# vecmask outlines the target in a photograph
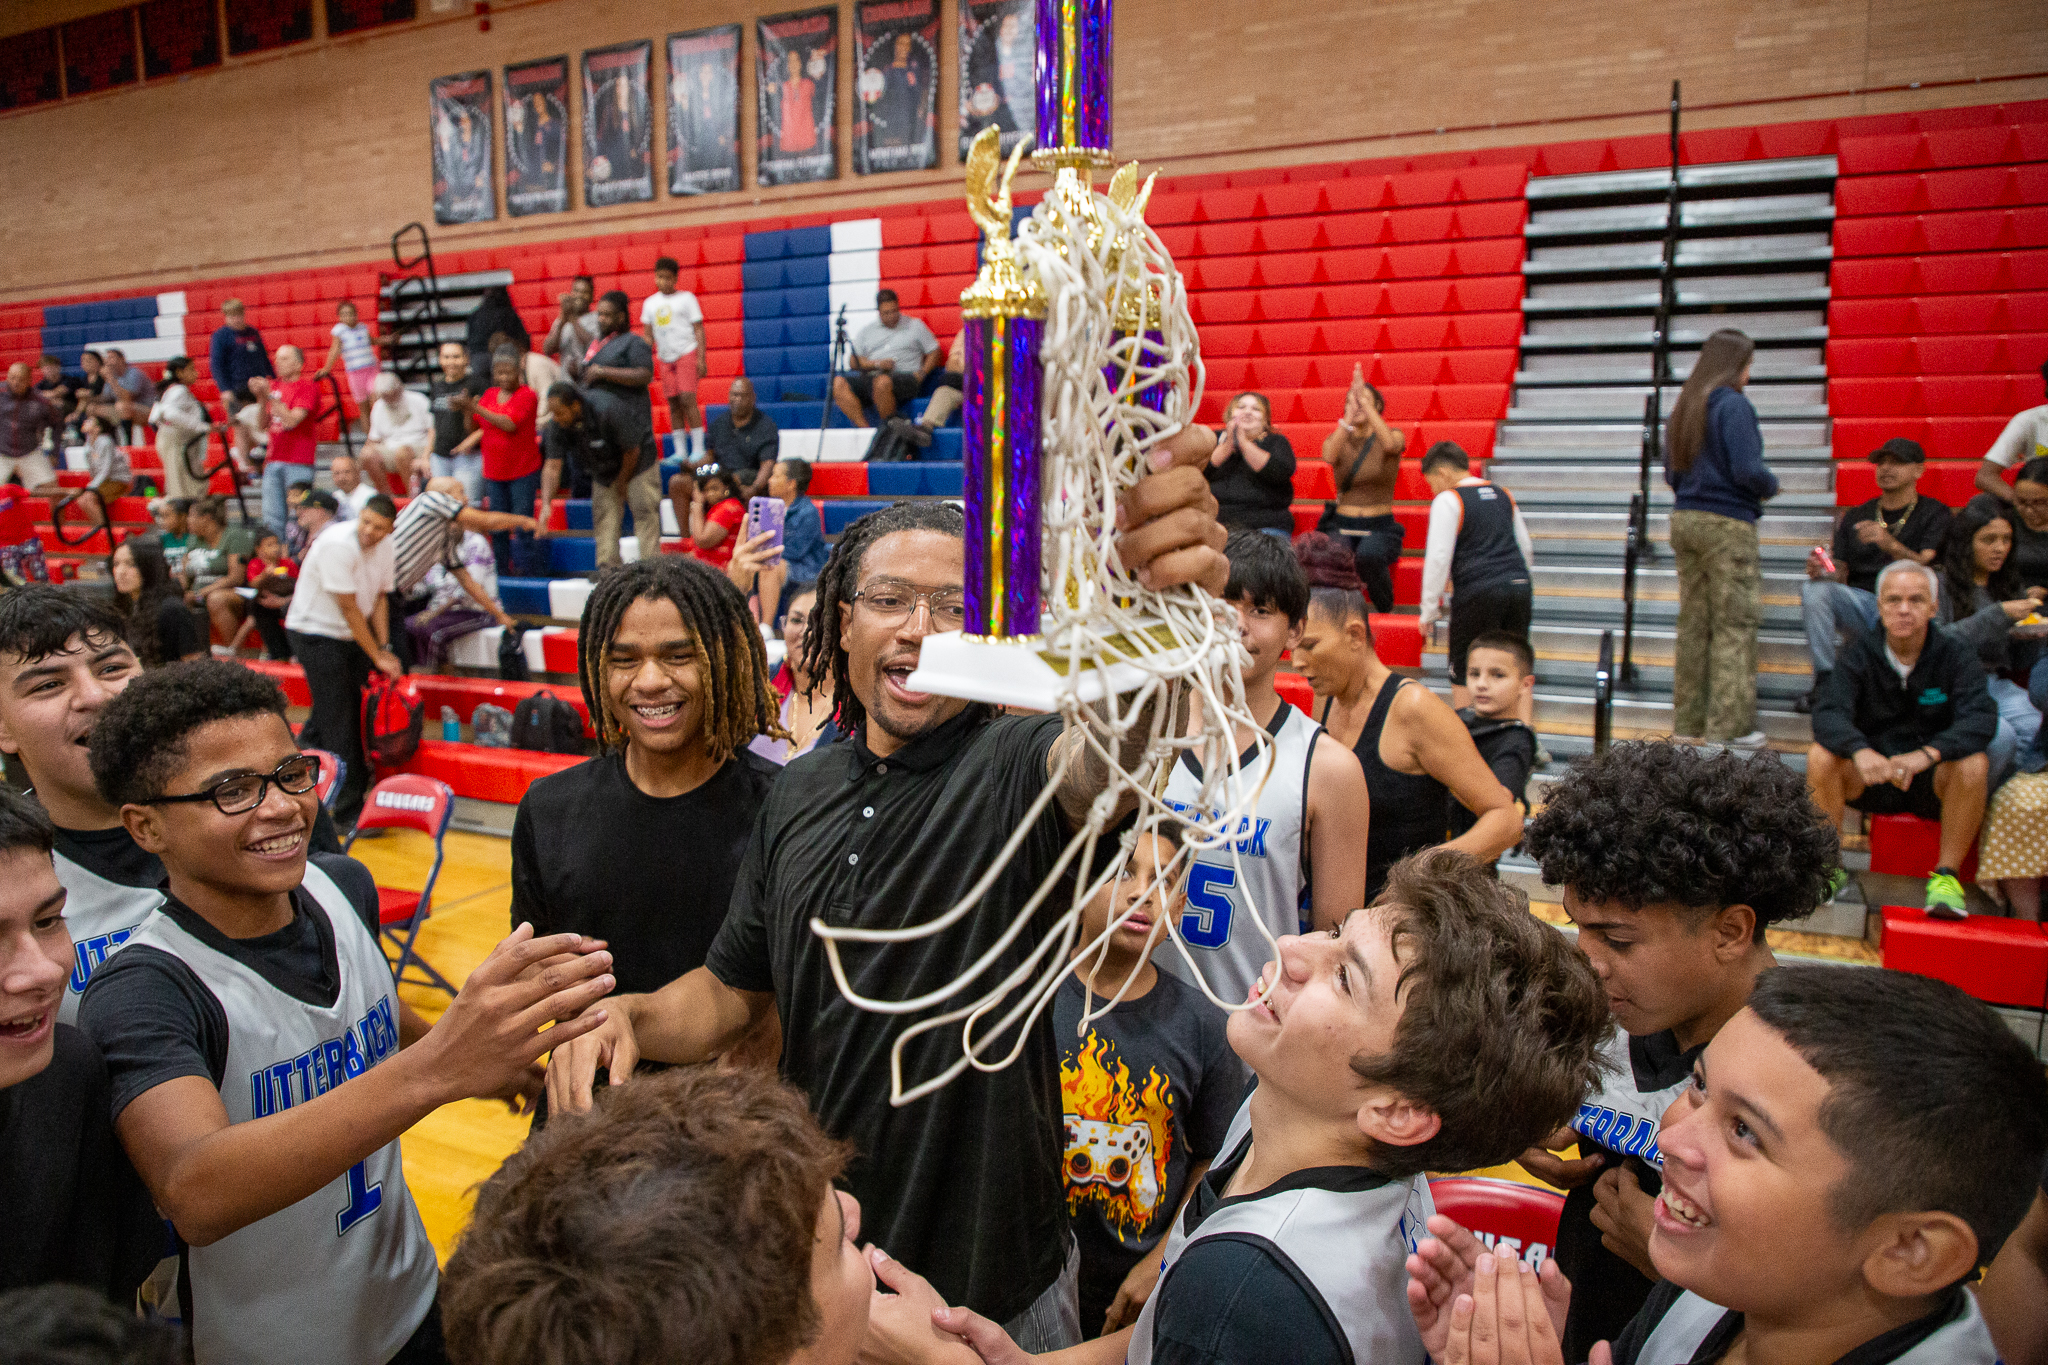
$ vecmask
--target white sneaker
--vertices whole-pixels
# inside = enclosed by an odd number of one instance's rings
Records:
[[[1760,730],[1754,730],[1744,735],[1720,742],[1726,747],[1755,750],[1762,749],[1766,744],[1766,735]]]

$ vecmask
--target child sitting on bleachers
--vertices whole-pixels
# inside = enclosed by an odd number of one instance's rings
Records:
[[[248,586],[256,595],[249,600],[248,613],[236,630],[230,646],[231,653],[238,655],[251,631],[259,631],[268,657],[274,660],[291,659],[291,650],[283,627],[283,614],[289,606],[299,569],[297,562],[286,555],[283,541],[275,532],[265,529],[258,534],[254,554],[245,571]]]
[[[82,425],[82,433],[87,441],[88,483],[91,498],[98,501],[99,507],[89,510],[96,520],[103,515],[111,521],[111,507],[113,500],[125,494],[132,483],[133,474],[126,452],[118,443],[116,436],[118,425],[113,419],[94,413],[86,416]],[[81,504],[89,500],[81,497]]]
[[[2048,1086],[2037,1058],[1992,1010],[1944,982],[1882,970],[1809,964],[1766,972],[1745,1009],[1724,1026],[1695,1064],[1691,1086],[1667,1109],[1659,1136],[1666,1169],[1648,1249],[1662,1280],[1620,1338],[1592,1348],[1594,1365],[1679,1365],[1737,1360],[1855,1361],[1857,1365],[1990,1365],[1999,1357],[1968,1283],[2027,1214],[2048,1148]],[[1560,1360],[1555,1321],[1573,1289],[1563,1279],[1492,1257],[1447,1219],[1415,1259],[1410,1300],[1424,1340],[1438,1359],[1463,1360],[1480,1344],[1503,1360]]]

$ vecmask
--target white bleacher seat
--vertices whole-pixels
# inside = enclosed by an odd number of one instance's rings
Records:
[[[565,578],[551,581],[549,585],[549,614],[558,619],[580,620],[592,587],[590,581],[580,578]],[[625,544],[634,542],[634,537],[622,537],[622,558]]]
[[[831,224],[831,250],[833,254],[857,251],[879,251],[882,247],[882,221],[878,218],[837,221]]]
[[[802,459],[812,462],[840,462],[855,463],[864,461],[875,433],[872,428],[861,429],[840,428],[823,430],[781,431],[779,443],[779,459]]]
[[[879,265],[879,249],[865,251],[835,252],[828,258],[829,283],[842,284],[858,281],[879,281],[881,277]]]
[[[450,644],[447,657],[450,667],[495,671],[499,664],[498,651],[504,627],[492,626],[483,630],[459,637]]]
[[[186,293],[182,289],[156,294],[158,316],[183,315],[189,312]]]
[[[678,537],[683,534],[671,499],[664,497],[660,503],[661,533],[664,537]]]

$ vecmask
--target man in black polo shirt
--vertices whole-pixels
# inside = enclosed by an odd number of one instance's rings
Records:
[[[598,387],[580,389],[564,380],[550,387],[546,399],[551,419],[543,434],[544,456],[541,485],[541,507],[550,507],[560,485],[565,461],[590,480],[599,569],[621,563],[619,546],[625,508],[630,501],[642,558],[659,552],[659,466],[650,443],[644,442],[632,407]],[[643,517],[643,503],[652,500],[652,526]]]
[[[685,1063],[717,1054],[774,1008],[784,1029],[783,1075],[805,1090],[826,1129],[858,1150],[845,1182],[864,1207],[873,1243],[928,1275],[940,1294],[1007,1326],[1027,1351],[1078,1344],[1077,1275],[1060,1176],[1064,1149],[1057,1043],[1047,1011],[1029,1031],[1016,1064],[988,1074],[971,1069],[935,1094],[900,1108],[890,1107],[890,1045],[915,1017],[863,1012],[840,995],[811,919],[889,928],[938,919],[994,861],[1066,754],[1084,739],[1054,716],[997,717],[990,708],[907,690],[924,635],[962,625],[962,518],[946,504],[897,504],[847,528],[821,578],[807,665],[834,678],[840,725],[852,738],[793,760],[768,794],[707,965],[651,995],[612,997],[595,1043],[556,1050],[549,1074],[551,1106],[583,1110],[599,1067],[621,1081],[640,1059]],[[841,953],[855,991],[906,999],[949,985],[996,945],[1107,782],[1107,773],[1077,755],[1052,803],[1025,828],[1021,846],[977,909],[941,934],[913,943]],[[1128,493],[1121,556],[1158,585],[1197,582],[1220,596],[1229,574],[1203,468],[1214,433],[1192,428],[1172,442],[1173,463]],[[959,1054],[959,1033],[937,1029],[904,1048],[905,1084],[929,1078]],[[1053,896],[1017,940],[997,952],[983,979],[1000,979],[1025,961],[1059,912]]]
[[[1951,510],[1936,499],[1919,495],[1916,484],[1924,471],[1924,450],[1917,441],[1892,437],[1869,455],[1880,496],[1846,510],[1834,534],[1831,568],[1818,546],[1809,554],[1806,565],[1808,580],[1802,587],[1802,612],[1815,672],[1814,690],[1794,704],[1797,711],[1808,713],[1834,667],[1839,638],[1866,633],[1878,624],[1875,580],[1887,564],[1902,558],[1929,565],[1937,554],[1951,519]]]
[[[597,535],[599,568],[619,562],[616,548],[620,526],[629,507],[642,557],[651,557],[659,550],[661,483],[649,391],[654,371],[654,353],[646,339],[632,332],[625,292],[611,289],[599,299],[596,309],[600,335],[588,350],[581,382],[587,394],[607,396],[617,404],[616,420],[622,433],[629,430],[637,440],[638,458],[624,462],[613,480],[592,468],[592,512]],[[608,542],[612,558],[606,558]]]
[[[711,422],[705,442],[711,461],[737,480],[741,497],[764,496],[768,477],[779,452],[779,428],[773,419],[759,410],[753,385],[744,377],[738,377],[730,385],[728,409]]]

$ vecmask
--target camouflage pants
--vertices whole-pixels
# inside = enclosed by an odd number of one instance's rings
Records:
[[[1671,513],[1670,540],[1677,564],[1679,603],[1675,651],[1674,734],[1720,742],[1741,737],[1754,730],[1761,577],[1756,524],[1706,512],[1683,510]]]

